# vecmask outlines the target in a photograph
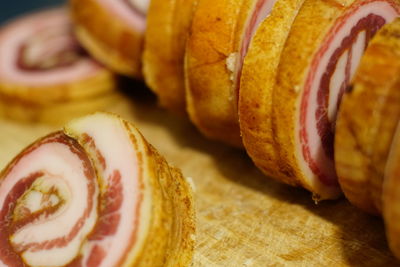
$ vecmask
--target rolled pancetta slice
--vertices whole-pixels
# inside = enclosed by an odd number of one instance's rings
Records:
[[[383,207],[383,215],[385,223],[386,229],[386,233],[389,245],[390,248],[397,258],[400,258],[400,226],[399,222],[400,212],[400,185],[399,187],[400,179],[400,127],[398,126],[394,137],[389,155],[385,172],[385,176],[383,186],[383,193],[382,197]]]
[[[143,56],[143,72],[146,83],[157,95],[161,106],[180,114],[186,114],[186,108],[184,78],[184,69],[183,67],[186,41],[192,16],[193,10],[196,0],[179,0],[175,1],[153,0],[150,4],[147,19],[147,27],[145,35],[145,42]]]
[[[51,103],[71,101],[85,99],[107,93],[115,89],[115,79],[114,75],[88,56],[78,44],[72,33],[72,25],[66,10],[62,7],[25,16],[15,20],[2,27],[0,31],[0,97],[5,97],[35,105],[41,104],[46,105]]]
[[[75,23],[75,30],[78,39],[91,55],[117,73],[136,78],[140,78],[142,74],[141,65],[143,37],[146,26],[146,14],[150,0],[70,0],[72,17]]]
[[[48,124],[54,126],[58,126],[63,125],[72,119],[98,111],[103,111],[108,109],[117,103],[123,101],[123,95],[117,92],[112,92],[88,98],[71,101],[42,104],[36,104],[8,97],[0,96],[0,116],[4,118],[21,122],[28,123],[36,122]]]
[[[22,152],[5,168],[0,177],[1,229],[1,241],[0,260],[2,265],[11,266],[187,266],[191,263],[194,240],[194,216],[190,186],[178,170],[169,166],[166,162],[132,125],[116,116],[102,113],[98,113],[72,121],[62,131],[51,134],[36,142]]]
[[[271,12],[277,0],[224,0],[220,1],[204,0],[199,0],[194,14],[187,46],[185,61],[186,87],[188,111],[192,120],[203,134],[213,139],[219,140],[235,146],[242,146],[238,122],[236,89],[239,85],[242,64],[250,42],[258,26]]]
[[[282,0],[278,0],[269,17],[264,20],[260,25],[251,42],[241,70],[240,87],[236,88],[239,99],[238,107],[241,135],[247,152],[258,167],[265,173],[271,177],[282,180],[290,184],[294,182],[280,173],[279,169],[275,169],[278,156],[275,150],[275,146],[274,135],[272,127],[272,94],[282,52],[292,24],[302,5],[305,0],[292,1]]]
[[[266,160],[273,160],[274,164],[270,163],[271,170],[262,169],[268,174],[277,174],[277,178],[290,184],[301,185],[312,192],[315,200],[335,198],[339,196],[341,192],[335,171],[333,146],[336,114],[341,98],[358,65],[360,60],[369,41],[379,28],[399,16],[400,6],[399,1],[389,0],[352,0],[339,2],[306,0],[295,19],[283,50],[272,94],[271,130],[264,132],[263,140],[272,140],[271,152],[267,149],[261,152]],[[269,62],[260,62],[260,64],[269,64]]]
[[[400,19],[383,27],[371,42],[362,60],[352,83],[352,90],[347,92],[344,96],[338,116],[336,128],[335,145],[335,163],[340,185],[348,199],[355,205],[371,213],[379,214],[382,210],[382,186],[387,158],[394,133],[400,116]]]

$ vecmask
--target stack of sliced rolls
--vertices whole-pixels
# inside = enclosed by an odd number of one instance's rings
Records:
[[[400,26],[400,0],[342,0],[334,1],[312,0],[119,0],[70,0],[70,15],[75,35],[68,31],[71,39],[57,37],[58,26],[48,18],[55,11],[14,22],[0,31],[0,99],[8,103],[18,103],[21,107],[34,105],[58,107],[60,101],[89,101],[115,89],[115,75],[123,75],[136,79],[142,79],[158,97],[160,106],[174,112],[188,117],[206,137],[240,148],[244,148],[257,166],[269,177],[290,185],[303,187],[311,192],[315,201],[337,198],[344,194],[352,204],[370,213],[384,216],[390,246],[395,255],[400,259],[400,192],[396,181],[400,179],[400,132],[398,125],[400,114]],[[40,34],[38,29],[47,22],[52,26],[48,33]],[[26,115],[22,107],[17,113],[7,107],[0,110],[5,113]],[[48,42],[46,38],[54,38],[51,49],[44,47]],[[55,15],[55,20],[67,15]],[[73,66],[85,69],[69,69]],[[78,60],[89,61],[81,64]]]

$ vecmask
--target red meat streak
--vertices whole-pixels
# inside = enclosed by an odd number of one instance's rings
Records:
[[[0,212],[0,257],[2,262],[11,267],[26,266],[19,253],[25,250],[36,251],[63,247],[69,243],[78,233],[84,222],[88,217],[93,207],[92,197],[95,192],[95,172],[89,159],[80,145],[74,140],[61,132],[57,132],[44,138],[33,145],[20,154],[9,167],[6,172],[2,175],[1,180],[5,178],[24,156],[32,152],[37,148],[42,145],[49,143],[57,142],[66,145],[70,150],[73,153],[81,159],[83,164],[85,175],[88,181],[88,192],[87,207],[82,215],[77,221],[70,232],[66,236],[46,241],[42,243],[30,243],[22,245],[18,245],[14,248],[9,239],[17,230],[30,223],[34,222],[37,218],[45,216],[46,217],[54,213],[57,210],[53,208],[46,208],[21,221],[13,222],[13,212],[16,202],[33,183],[34,181],[42,176],[45,172],[39,171],[31,174],[27,177],[23,177],[14,186],[9,193]]]
[[[320,87],[318,93],[318,107],[315,114],[317,122],[317,127],[324,151],[329,158],[333,160],[334,123],[330,122],[328,116],[329,82],[336,68],[337,63],[341,55],[347,50],[349,50],[349,57],[351,57],[351,46],[356,40],[360,32],[366,31],[366,41],[365,48],[373,35],[387,22],[384,18],[370,13],[368,16],[361,19],[352,29],[350,35],[343,40],[341,46],[335,51],[330,60],[330,62],[321,80]],[[318,177],[323,184],[330,186],[338,186],[337,179],[333,180],[327,176],[319,169],[318,165],[312,157],[309,147],[309,138],[307,130],[305,126],[307,110],[309,105],[309,97],[311,88],[311,84],[314,79],[318,62],[327,50],[332,42],[336,33],[343,27],[348,18],[361,7],[360,3],[354,6],[353,10],[341,18],[339,23],[328,34],[329,38],[324,44],[313,60],[310,70],[311,70],[306,82],[301,104],[300,115],[300,137],[303,155],[305,160],[314,174]],[[339,106],[341,98],[348,85],[350,77],[351,58],[348,58],[345,81],[343,82],[337,105]],[[381,1],[384,2],[389,2],[395,10],[399,11],[399,8],[392,1]],[[363,2],[363,4],[367,4],[380,1],[373,1]]]

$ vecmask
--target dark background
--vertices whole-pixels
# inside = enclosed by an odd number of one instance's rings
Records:
[[[61,0],[0,0],[0,25],[6,21],[20,14],[25,13],[32,10],[36,10],[48,6],[56,6],[66,2],[67,1]]]

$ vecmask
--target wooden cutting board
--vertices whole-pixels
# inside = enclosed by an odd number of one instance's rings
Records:
[[[391,266],[400,265],[387,248],[382,220],[363,213],[343,199],[336,201],[326,201],[317,205],[312,201],[310,192],[280,184],[262,175],[254,166],[245,153],[205,139],[196,130],[186,119],[174,116],[157,107],[154,97],[147,93],[141,92],[118,101],[110,110],[133,122],[145,136],[167,159],[170,163],[181,168],[185,176],[192,177],[196,187],[197,227],[197,245],[194,258],[194,266],[381,266]],[[0,163],[1,169],[23,148],[39,137],[58,128],[39,124],[28,125],[0,119]]]

